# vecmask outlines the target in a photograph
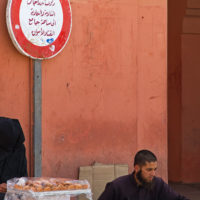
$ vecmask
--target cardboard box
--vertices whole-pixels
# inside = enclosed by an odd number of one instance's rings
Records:
[[[90,166],[84,166],[80,167],[79,172],[79,180],[83,180],[87,179],[90,184],[92,190],[93,196],[93,200],[97,200],[98,198],[104,190],[107,183],[121,176],[129,174],[128,173],[128,165],[126,164],[110,164],[106,165],[101,163],[95,163],[94,165]],[[80,195],[79,200],[85,200],[87,199],[82,196],[81,197]]]

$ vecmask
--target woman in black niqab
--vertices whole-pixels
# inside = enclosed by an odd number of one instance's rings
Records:
[[[9,179],[16,177],[22,177],[27,176],[27,163],[24,144],[25,138],[23,132],[23,131],[19,122],[17,119],[13,119],[2,117],[0,117],[0,184],[6,183]],[[5,193],[0,193],[0,200],[3,200]]]

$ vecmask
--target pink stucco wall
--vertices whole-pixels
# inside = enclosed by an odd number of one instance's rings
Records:
[[[139,149],[148,148],[155,152],[159,159],[158,175],[167,179],[167,152],[166,87],[167,83],[166,60],[166,1],[137,1],[133,0],[107,1],[75,1],[71,1],[73,17],[73,25],[71,37],[67,46],[62,53],[54,59],[43,62],[43,175],[47,176],[51,175],[56,176],[77,177],[79,165],[91,165],[94,161],[106,163],[128,163],[131,171],[134,153]]]
[[[200,131],[199,122],[200,116],[199,103],[200,97],[198,92],[199,78],[199,67],[200,63],[199,56],[200,36],[199,38],[200,30],[200,23],[199,10],[200,6],[199,1],[189,0],[182,0],[176,1],[170,0],[168,7],[168,83],[168,138],[169,180],[177,182],[182,181],[182,182],[193,183],[200,181],[199,167],[200,161],[199,153],[200,151],[200,136],[199,129]]]
[[[179,0],[175,1],[173,0],[169,0],[168,3],[168,157],[169,161],[168,164],[169,180],[177,182],[181,181],[181,168],[182,150],[181,145],[182,147],[182,136],[181,117],[182,113],[181,108],[182,110],[181,103],[181,80],[182,62],[181,37],[183,25],[183,19],[185,14],[186,6],[186,0]]]
[[[181,165],[182,177],[182,181],[185,182],[191,183],[200,181],[199,164],[200,166],[200,158],[199,154],[200,150],[200,127],[199,123],[200,117],[200,96],[198,90],[200,69],[199,70],[200,60],[199,54],[200,48],[200,36],[191,34],[184,34],[182,37],[182,59],[183,63],[182,68],[182,105],[183,109],[182,114],[182,161]]]
[[[42,131],[43,135],[42,164],[43,176],[56,176],[77,178],[79,165],[91,165],[94,161],[106,163],[128,163],[131,171],[134,153],[141,148],[147,148],[155,152],[159,160],[158,175],[167,180],[167,68],[167,46],[166,42],[167,30],[167,0],[120,0],[116,1],[78,0],[71,0],[73,23],[71,36],[67,45],[61,53],[53,59],[42,61]],[[5,23],[5,13],[6,1],[0,1],[1,27],[0,31],[1,49],[1,79],[0,89],[2,97],[0,107],[1,115],[12,116],[20,119],[27,139],[26,145],[28,151],[27,155],[30,159],[31,111],[31,82],[32,78],[30,60],[17,52],[9,39]]]

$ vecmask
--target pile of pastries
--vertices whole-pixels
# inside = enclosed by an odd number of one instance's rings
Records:
[[[88,184],[82,184],[78,182],[68,181],[69,180],[55,179],[37,179],[35,180],[27,180],[26,182],[22,183],[16,183],[14,186],[15,189],[22,190],[30,190],[36,192],[42,192],[53,191],[70,190],[77,190],[88,189]]]

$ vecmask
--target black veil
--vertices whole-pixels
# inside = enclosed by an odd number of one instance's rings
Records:
[[[17,119],[12,119],[4,117],[0,117],[0,184],[2,183],[6,183],[6,181],[12,178],[16,177],[20,177],[27,176],[27,163],[24,143],[25,139],[23,132],[23,131],[19,122]],[[1,192],[0,195],[0,200],[2,200],[4,196]]]

